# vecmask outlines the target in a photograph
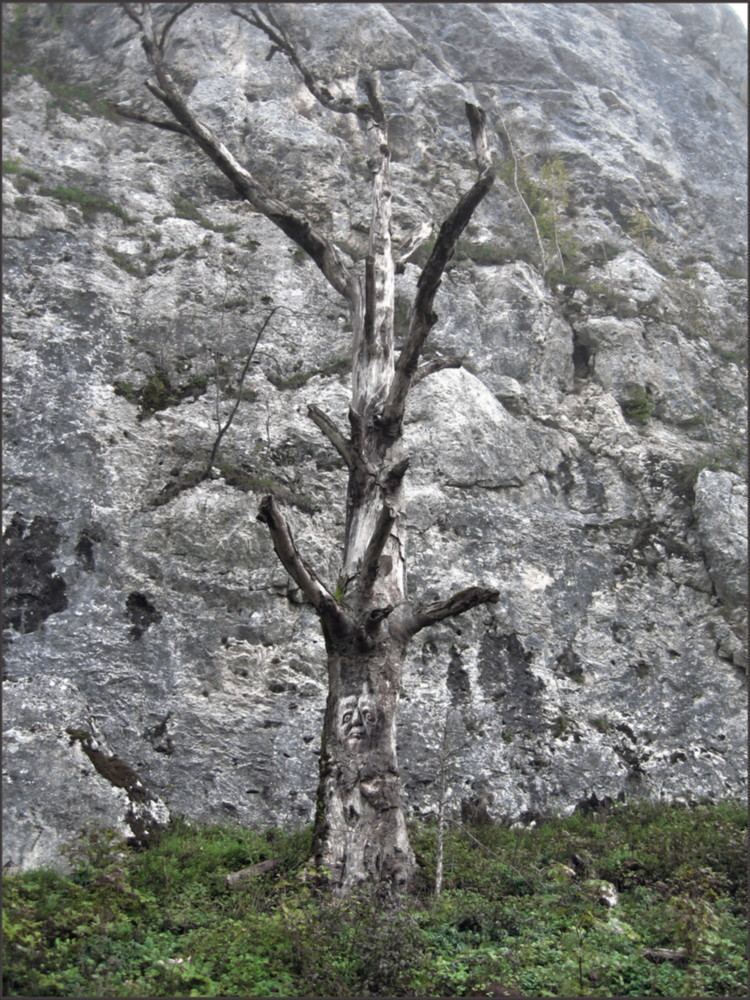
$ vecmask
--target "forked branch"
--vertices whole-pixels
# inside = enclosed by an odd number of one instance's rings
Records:
[[[270,194],[236,158],[218,138],[210,127],[200,120],[189,108],[185,97],[169,71],[163,56],[163,47],[168,31],[178,16],[189,8],[186,4],[168,20],[160,34],[155,27],[150,4],[121,3],[121,8],[139,26],[142,46],[157,81],[146,80],[146,87],[170,112],[177,125],[170,130],[187,136],[203,150],[229,180],[240,196],[271,221],[310,256],[335,290],[352,302],[359,294],[359,283],[345,266],[335,245],[306,218],[281,200]],[[130,120],[141,121],[159,128],[170,128],[167,124],[144,113],[129,109],[124,113],[120,106],[112,105],[115,111]]]

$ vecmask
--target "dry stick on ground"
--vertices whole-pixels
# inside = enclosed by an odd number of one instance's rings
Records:
[[[486,141],[484,111],[470,103],[465,103],[478,177],[441,224],[433,250],[418,279],[408,332],[397,360],[394,346],[395,268],[391,243],[391,190],[387,116],[377,79],[360,73],[361,102],[335,97],[304,63],[277,16],[283,5],[231,8],[235,17],[264,33],[271,43],[270,57],[280,51],[296,69],[312,95],[329,113],[354,115],[362,130],[371,185],[370,243],[363,274],[358,261],[348,266],[331,240],[304,215],[267,190],[193,112],[166,64],[164,53],[167,31],[188,8],[179,8],[159,34],[149,4],[121,4],[138,29],[153,76],[145,85],[181,128],[177,132],[198,145],[230,181],[238,193],[309,255],[329,283],[347,302],[352,330],[352,389],[348,438],[320,408],[311,405],[309,415],[346,463],[348,474],[344,543],[339,579],[347,583],[345,598],[337,587],[335,596],[299,552],[290,527],[272,496],[263,498],[258,517],[267,527],[278,558],[319,616],[327,651],[328,693],[320,755],[320,774],[313,846],[314,860],[336,893],[346,894],[367,879],[389,896],[403,890],[416,870],[406,829],[396,751],[396,717],[405,652],[410,639],[423,628],[500,598],[495,588],[469,587],[441,601],[413,608],[406,598],[404,480],[408,465],[403,439],[403,420],[407,395],[414,381],[452,363],[419,365],[425,340],[438,318],[432,307],[446,267],[466,226],[494,182],[495,174]],[[164,123],[148,113],[128,111],[125,117],[164,129]]]

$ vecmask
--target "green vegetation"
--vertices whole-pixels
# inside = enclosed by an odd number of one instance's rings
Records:
[[[676,475],[677,484],[686,497],[692,502],[695,498],[695,486],[700,472],[704,470],[717,471],[727,470],[740,474],[747,464],[747,452],[745,440],[740,439],[732,444],[719,448],[713,447],[707,451],[697,453],[695,457],[678,468]]]
[[[643,424],[647,423],[653,414],[655,406],[655,402],[646,388],[641,387],[637,387],[631,391],[627,398],[621,401],[621,407],[624,414],[627,419],[633,422]]]
[[[214,232],[228,234],[234,233],[240,228],[239,224],[226,224],[228,225],[215,224],[205,217],[195,206],[192,202],[178,195],[172,196],[172,203],[177,217],[195,222],[203,228]]]
[[[27,179],[37,182],[41,181],[41,177],[36,171],[23,167],[20,160],[13,158],[2,160],[2,174],[14,174]]]
[[[142,266],[134,260],[131,255],[124,254],[109,246],[105,246],[104,250],[113,262],[118,267],[126,273],[139,278],[145,277],[146,272]]]
[[[335,905],[319,894],[307,865],[311,831],[262,834],[235,826],[193,828],[178,820],[155,836],[149,847],[136,853],[107,831],[95,830],[80,838],[69,851],[73,869],[68,877],[46,870],[4,876],[4,967],[6,996],[424,996],[501,995],[502,988],[530,996],[709,996],[746,995],[746,811],[738,802],[689,808],[642,804],[544,822],[526,831],[493,825],[454,828],[445,833],[443,893],[434,899],[436,827],[420,825],[410,831],[420,868],[414,897],[398,911],[387,911],[365,894]],[[272,858],[276,864],[230,891],[226,875]],[[601,901],[614,887],[620,899],[612,909]]]
[[[116,380],[113,385],[115,394],[140,406],[140,417],[149,416],[156,412],[178,404],[188,397],[196,398],[207,391],[208,375],[195,375],[182,385],[173,385],[168,373],[162,369],[157,369],[148,379],[143,387],[139,388],[126,380]]]
[[[53,188],[41,188],[40,193],[47,196],[52,197],[64,205],[74,205],[80,209],[85,219],[90,221],[100,212],[110,213],[131,224],[137,221],[129,216],[122,207],[110,201],[102,195],[75,187],[67,185],[57,185]]]
[[[341,376],[348,374],[351,368],[351,360],[350,356],[344,356],[318,368],[298,372],[287,378],[282,378],[266,371],[266,377],[276,388],[282,390],[297,389],[304,385],[314,377],[319,375],[324,376],[336,375]]]
[[[294,506],[307,513],[317,513],[319,508],[311,498],[300,491],[289,487],[274,476],[266,473],[263,468],[250,471],[229,461],[219,460],[216,465],[227,484],[241,491],[271,494],[283,503]]]
[[[629,235],[644,248],[648,248],[653,240],[654,232],[653,226],[648,216],[643,212],[639,210],[635,210],[628,221],[627,227]]]
[[[557,262],[556,269],[564,276],[570,267],[575,269],[580,250],[579,245],[570,232],[561,227],[561,217],[570,207],[571,176],[561,157],[557,155],[545,161],[541,168],[539,180],[534,180],[515,157],[505,160],[499,170],[499,174],[508,186],[516,190],[525,207],[535,232],[544,269],[548,270],[548,256],[553,255]]]

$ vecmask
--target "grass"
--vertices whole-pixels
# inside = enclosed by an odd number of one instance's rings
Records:
[[[127,223],[132,223],[137,221],[129,216],[123,208],[98,193],[84,190],[75,186],[65,185],[57,185],[52,188],[42,188],[40,193],[54,198],[64,205],[74,205],[81,210],[85,219],[91,220],[100,212],[111,213]]]
[[[106,831],[92,831],[73,845],[71,875],[45,870],[4,876],[4,967],[6,996],[426,996],[499,995],[511,988],[526,996],[746,996],[746,811],[738,802],[690,808],[645,804],[539,823],[534,829],[515,830],[505,825],[454,826],[446,834],[444,892],[434,900],[435,826],[415,825],[410,834],[420,865],[414,893],[399,910],[386,912],[366,893],[334,907],[303,877],[310,848],[310,828],[293,833],[259,832],[228,825],[199,828],[178,820],[156,835],[150,847],[137,853]],[[270,858],[279,859],[272,872],[252,878],[240,891],[227,889],[226,874]],[[604,880],[616,889],[620,899],[612,909],[598,902]],[[646,954],[650,948],[672,953],[672,960],[652,961]]]
[[[174,208],[176,217],[195,222],[203,228],[213,232],[231,235],[240,228],[239,224],[215,224],[204,216],[196,207],[193,202],[179,195],[175,195],[172,199],[172,203]]]

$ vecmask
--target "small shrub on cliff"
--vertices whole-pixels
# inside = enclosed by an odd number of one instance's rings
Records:
[[[633,422],[643,424],[647,423],[653,414],[655,406],[654,401],[647,389],[640,387],[636,387],[621,403],[622,410],[627,419]]]

